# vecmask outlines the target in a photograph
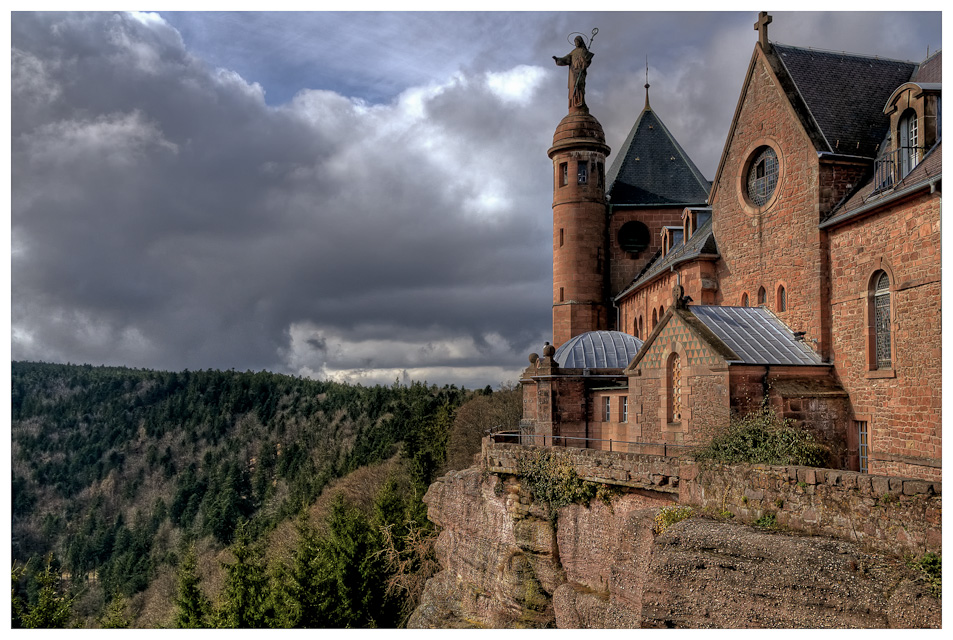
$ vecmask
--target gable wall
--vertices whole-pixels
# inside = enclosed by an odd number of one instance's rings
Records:
[[[712,204],[714,229],[722,259],[718,262],[719,289],[715,304],[738,306],[746,291],[752,306],[756,304],[758,288],[766,288],[766,305],[795,331],[806,331],[809,345],[816,337],[822,358],[828,341],[823,330],[822,295],[826,286],[826,267],[818,223],[818,186],[819,170],[816,152],[759,51],[756,57],[745,97],[739,111]],[[742,195],[747,162],[755,149],[766,144],[772,146],[779,156],[779,178],[774,198],[759,210],[747,204]],[[783,283],[787,296],[787,311],[777,312],[777,287]]]
[[[941,439],[941,368],[940,279],[941,269],[940,194],[926,194],[866,218],[830,231],[831,260],[833,360],[838,378],[850,395],[855,420],[867,420],[870,443],[870,472],[928,479],[940,479]],[[869,283],[873,273],[882,268],[890,274],[893,327],[893,370],[871,372],[868,357],[867,315]],[[851,444],[856,455],[856,435],[851,424]]]
[[[677,315],[672,315],[650,345],[629,380],[630,419],[641,442],[660,442],[689,445],[706,444],[718,430],[725,428],[729,420],[729,371],[724,359],[698,338]],[[668,377],[668,361],[671,353],[679,354],[681,369],[681,420],[676,424],[667,421],[669,385]]]

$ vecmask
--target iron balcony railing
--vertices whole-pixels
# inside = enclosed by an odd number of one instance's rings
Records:
[[[899,147],[875,160],[875,174],[874,178],[875,192],[881,191],[889,188],[904,178],[919,162],[925,150],[921,147]]]
[[[636,442],[620,440],[577,437],[570,436],[530,434],[513,431],[511,432],[496,432],[489,434],[494,443],[509,443],[545,447],[560,447],[583,448],[615,452],[678,457],[697,448],[693,446],[668,443]],[[607,443],[607,449],[602,446],[596,447],[589,446],[589,443]]]

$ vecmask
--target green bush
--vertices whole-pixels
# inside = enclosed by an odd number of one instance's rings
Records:
[[[931,594],[938,598],[941,597],[942,590],[941,581],[942,577],[941,562],[941,555],[929,552],[916,559],[909,561],[910,566],[919,571],[921,577],[930,587]]]
[[[664,531],[672,525],[695,515],[693,509],[687,506],[670,506],[666,507],[662,507],[655,516],[654,532],[660,536]]]
[[[771,407],[765,403],[759,409],[739,418],[733,419],[726,430],[715,438],[706,446],[695,453],[696,460],[726,463],[750,463],[823,467],[828,466],[831,456],[830,448],[820,442],[807,430],[797,426],[791,419],[784,419],[777,415]]]
[[[518,473],[522,480],[528,484],[535,498],[548,504],[554,512],[560,507],[575,503],[588,505],[592,499],[597,497],[608,504],[617,491],[603,484],[583,480],[579,478],[572,463],[567,456],[551,450],[538,450],[519,458],[517,463]]]

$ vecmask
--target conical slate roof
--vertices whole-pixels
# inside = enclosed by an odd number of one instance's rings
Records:
[[[607,175],[607,195],[611,205],[669,206],[697,206],[706,204],[711,186],[652,109],[647,103],[615,158]]]

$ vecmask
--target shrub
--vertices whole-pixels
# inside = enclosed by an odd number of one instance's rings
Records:
[[[771,513],[766,513],[752,523],[756,527],[766,529],[773,529],[777,528],[777,522],[775,514]]]
[[[726,463],[751,463],[823,467],[827,465],[831,456],[830,448],[817,441],[813,434],[789,420],[779,417],[768,404],[764,403],[759,409],[739,418],[733,418],[728,428],[695,454],[696,460]]]
[[[519,458],[517,465],[519,475],[529,486],[535,498],[547,503],[554,512],[560,507],[575,503],[588,505],[593,498],[598,497],[608,504],[617,491],[599,483],[583,480],[579,478],[571,461],[568,457],[551,450],[538,450]]]
[[[941,582],[942,577],[941,562],[941,555],[929,552],[917,558],[909,561],[909,565],[918,571],[921,579],[929,585],[931,593],[935,597],[940,598],[942,593]]]
[[[687,506],[669,506],[661,508],[655,517],[655,522],[654,531],[657,535],[661,535],[668,528],[672,525],[695,515],[693,509]]]

